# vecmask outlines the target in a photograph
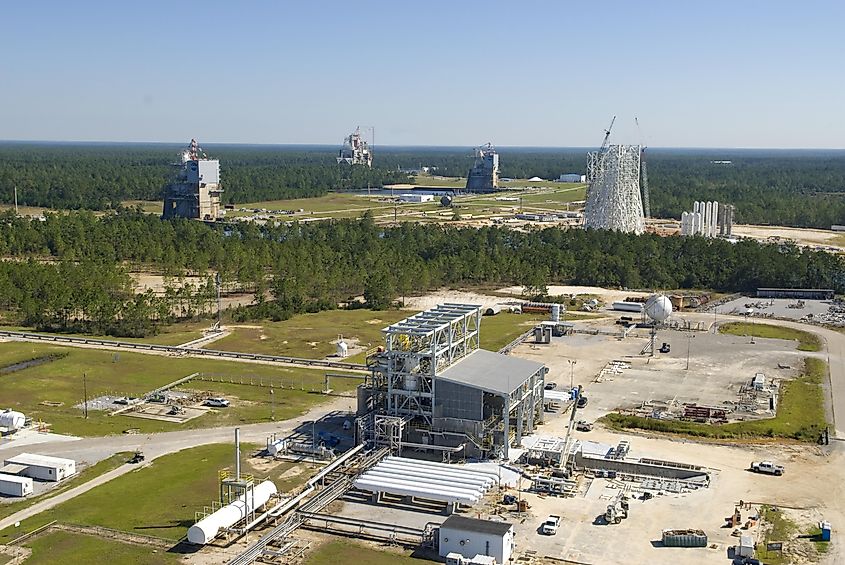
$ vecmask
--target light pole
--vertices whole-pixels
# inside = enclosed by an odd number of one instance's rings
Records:
[[[274,391],[272,387],[272,386],[271,386],[269,391],[270,395],[271,405],[271,420],[275,422],[275,412]]]
[[[687,336],[688,340],[688,346],[686,364],[685,370],[689,369],[691,342],[691,341],[696,336],[691,334]]]
[[[573,360],[569,359],[571,360],[567,360],[570,366],[570,392],[574,387],[574,367],[577,363],[577,360]]]

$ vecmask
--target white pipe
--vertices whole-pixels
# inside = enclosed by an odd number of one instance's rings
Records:
[[[460,474],[452,474],[446,471],[433,469],[425,471],[427,477],[446,480],[455,483],[470,484],[486,488],[495,483],[495,480],[489,477],[477,477]],[[419,476],[420,470],[410,466],[396,465],[392,463],[379,465],[367,472],[378,472],[385,471],[402,474],[412,474]]]
[[[455,493],[437,490],[431,490],[423,492],[406,485],[389,484],[381,482],[364,481],[359,479],[355,481],[355,487],[359,489],[375,493],[382,492],[391,494],[411,496],[450,503],[456,503],[473,504],[479,501],[477,497],[461,495]]]
[[[240,481],[241,470],[240,455],[240,432],[239,428],[235,428],[234,432],[235,436],[235,480]]]
[[[428,468],[444,468],[465,473],[478,474],[496,478],[497,474],[496,472],[469,468],[452,464],[429,462],[393,456],[388,456],[383,460],[392,462],[399,461],[406,464],[420,466]]]
[[[355,484],[376,484],[399,488],[411,491],[413,496],[418,496],[424,498],[431,492],[445,493],[453,496],[469,498],[477,500],[481,497],[481,493],[474,490],[449,487],[427,483],[422,483],[415,481],[409,481],[397,479],[391,479],[380,477],[369,478],[365,476],[355,480]]]
[[[380,479],[400,481],[422,486],[426,486],[430,485],[439,488],[452,488],[456,490],[463,490],[475,492],[482,496],[486,489],[483,485],[474,484],[458,483],[449,478],[441,477],[421,477],[413,472],[399,473],[392,471],[369,471],[361,477],[367,479]]]

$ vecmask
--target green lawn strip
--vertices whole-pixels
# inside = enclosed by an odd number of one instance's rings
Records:
[[[764,556],[763,561],[768,564],[773,565],[779,565],[786,564],[791,562],[790,556],[779,552],[766,552],[766,544],[770,542],[784,542],[788,541],[795,536],[798,531],[797,525],[788,518],[780,511],[765,505],[761,507],[761,519],[772,527],[767,530],[762,542],[757,545],[757,556]]]
[[[195,521],[195,511],[200,511],[219,497],[218,470],[234,466],[232,457],[233,449],[230,444],[213,444],[191,448],[158,458],[147,465],[115,478],[55,507],[21,522],[20,528],[10,527],[0,533],[0,543],[4,543],[55,520],[64,523],[88,526],[100,526],[167,539],[176,542],[186,535],[187,530]],[[265,479],[268,473],[260,473],[244,462],[241,469],[245,473],[253,473],[257,481]],[[242,444],[242,453],[258,449],[258,445]]]
[[[0,505],[0,519],[5,518],[36,503],[54,496],[85,483],[103,474],[119,467],[125,463],[131,457],[131,453],[127,452],[120,452],[112,456],[84,469],[75,476],[71,478],[61,482],[54,488],[49,491],[37,496],[33,496],[6,504]]]
[[[103,395],[138,396],[193,373],[201,373],[212,378],[279,383],[279,390],[274,392],[276,407],[282,409],[278,414],[291,414],[291,410],[301,411],[324,400],[322,396],[301,391],[322,390],[325,371],[185,357],[174,357],[16,342],[0,343],[0,357],[26,354],[27,358],[58,352],[67,352],[66,358],[0,376],[0,398],[6,399],[7,407],[20,411],[32,418],[51,424],[53,432],[87,436],[105,435],[136,427],[142,434],[180,429],[209,427],[235,422],[267,421],[270,417],[271,403],[259,409],[235,402],[227,411],[215,410],[182,424],[119,415],[109,417],[105,411],[89,410],[89,419],[84,419],[82,410],[74,407],[84,399],[82,375],[86,374],[88,397],[92,399]],[[229,387],[203,382],[196,385],[189,383],[184,387],[228,393]],[[238,394],[250,399],[265,393],[249,391],[252,387],[242,387]],[[61,406],[45,406],[42,401],[61,402]]]
[[[341,563],[356,563],[371,565],[390,565],[417,564],[430,561],[411,558],[409,550],[402,553],[382,551],[373,549],[352,541],[342,540],[329,542],[319,547],[312,553],[307,556],[302,565],[333,565]]]
[[[770,338],[799,341],[798,350],[805,351],[820,351],[822,348],[822,342],[816,335],[808,332],[796,329],[765,324],[750,323],[742,322],[731,322],[719,326],[720,333],[742,336],[750,336],[758,338]]]
[[[486,316],[482,318],[480,329],[481,340],[480,344],[481,348],[493,351],[497,351],[508,344],[520,335],[535,326],[537,322],[548,317],[541,314],[518,314],[506,312],[502,312],[494,316]]]
[[[634,428],[659,432],[683,434],[688,436],[718,439],[785,438],[808,442],[816,442],[827,424],[825,417],[822,383],[827,373],[827,365],[824,361],[813,358],[804,358],[805,367],[802,376],[782,383],[781,394],[777,409],[777,413],[774,418],[731,423],[723,425],[713,425],[673,420],[663,420],[611,413],[600,419],[614,429]]]
[[[86,565],[107,562],[112,565],[162,565],[179,563],[181,555],[151,548],[88,535],[61,531],[53,531],[38,536],[26,545],[31,548],[33,553],[26,561],[26,565],[44,565],[60,563],[64,565]]]

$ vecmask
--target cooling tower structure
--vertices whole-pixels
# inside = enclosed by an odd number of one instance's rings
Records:
[[[587,198],[584,215],[586,228],[609,230],[638,234],[644,231],[644,213],[640,187],[640,169],[641,147],[637,145],[610,145],[598,151],[589,153],[587,171],[588,185]]]

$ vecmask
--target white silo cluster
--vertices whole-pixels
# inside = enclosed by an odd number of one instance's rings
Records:
[[[716,201],[703,202],[695,201],[692,212],[683,212],[681,218],[681,236],[700,236],[704,237],[731,236],[733,220],[733,206],[720,204]]]

